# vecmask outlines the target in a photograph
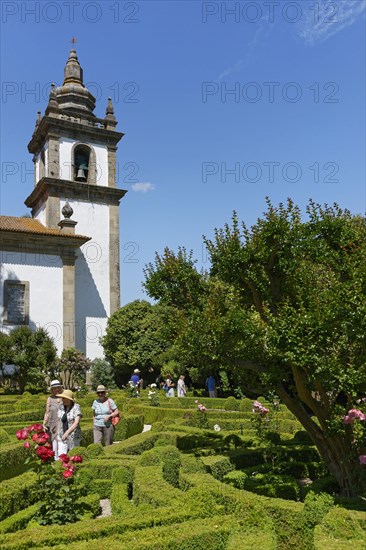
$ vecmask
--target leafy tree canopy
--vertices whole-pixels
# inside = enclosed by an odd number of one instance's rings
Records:
[[[152,305],[148,302],[136,300],[121,308],[109,318],[106,333],[102,341],[106,356],[118,374],[124,378],[129,377],[134,369],[138,368],[145,374],[151,369],[160,366],[164,360],[165,354],[171,345],[173,336],[176,332],[176,328],[179,323],[179,314],[175,309],[164,305]]]
[[[10,352],[7,362],[12,363],[18,368],[12,377],[17,383],[21,394],[25,389],[35,391],[40,391],[44,390],[46,385],[45,378],[53,376],[56,356],[56,348],[52,339],[44,329],[38,329],[34,332],[27,326],[19,326],[10,333],[6,346],[10,345]]]
[[[307,208],[307,218],[303,220],[299,209],[290,201],[275,208],[268,200],[268,209],[252,228],[247,228],[234,213],[231,224],[215,230],[213,239],[204,238],[211,262],[209,277],[202,277],[201,307],[186,309],[184,329],[179,335],[180,350],[199,366],[209,361],[229,365],[243,385],[249,373],[270,391],[274,390],[307,430],[328,467],[347,494],[359,494],[366,489],[365,467],[359,464],[358,456],[365,453],[365,423],[343,425],[342,418],[346,411],[357,406],[356,400],[363,396],[366,389],[366,220],[336,205],[323,207],[310,201]],[[163,265],[157,264],[146,273],[147,278],[159,279],[158,272],[166,273]],[[169,303],[162,289],[160,298]]]
[[[92,389],[95,391],[98,385],[103,385],[107,388],[111,389],[116,387],[116,383],[114,377],[114,372],[112,367],[109,362],[104,359],[97,358],[92,361],[91,370],[91,377]]]

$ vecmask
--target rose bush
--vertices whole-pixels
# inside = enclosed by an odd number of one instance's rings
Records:
[[[83,488],[77,481],[75,474],[78,464],[82,463],[83,459],[80,455],[70,457],[66,454],[59,455],[59,461],[54,461],[55,454],[52,448],[50,437],[43,429],[43,425],[35,424],[16,432],[17,440],[24,441],[24,448],[29,450],[29,455],[25,462],[38,474],[38,487],[37,487],[39,507],[36,519],[40,525],[64,524],[78,521],[82,516],[83,506],[78,503],[78,498],[83,492]]]

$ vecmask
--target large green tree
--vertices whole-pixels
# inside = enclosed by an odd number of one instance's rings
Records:
[[[289,200],[287,204],[274,207],[268,202],[268,209],[252,228],[248,228],[234,215],[231,224],[215,232],[213,239],[205,239],[211,262],[210,281],[227,287],[226,299],[211,296],[212,305],[204,298],[205,305],[188,313],[188,333],[179,335],[192,356],[216,358],[230,364],[243,382],[246,372],[251,373],[267,388],[275,391],[308,432],[328,468],[338,481],[346,495],[365,494],[366,486],[365,465],[360,464],[359,456],[366,453],[365,420],[344,424],[342,420],[347,411],[358,406],[357,402],[366,392],[366,227],[364,217],[354,216],[335,205],[322,207],[309,201],[306,220],[302,219],[299,209]]]
[[[135,368],[139,368],[144,375],[152,369],[157,370],[165,360],[170,358],[167,353],[172,344],[172,340],[178,321],[178,312],[173,308],[163,305],[152,305],[148,302],[143,300],[137,300],[122,307],[109,318],[106,333],[102,340],[106,357],[110,361],[118,376],[119,380],[128,378]]]
[[[21,394],[26,389],[34,391],[40,391],[45,389],[46,377],[51,377],[54,373],[56,354],[56,348],[52,339],[44,329],[39,329],[32,331],[28,326],[20,326],[12,331],[9,337],[10,343],[10,360],[16,367],[16,372],[12,377],[17,383]]]

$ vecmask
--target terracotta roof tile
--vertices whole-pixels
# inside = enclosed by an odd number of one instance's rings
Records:
[[[0,231],[25,233],[49,236],[55,236],[71,238],[89,239],[89,237],[76,234],[67,234],[61,231],[61,229],[52,229],[45,226],[37,220],[32,218],[7,216],[0,216]]]

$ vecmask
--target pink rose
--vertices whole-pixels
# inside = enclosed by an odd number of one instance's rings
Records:
[[[366,455],[360,455],[359,458],[360,464],[366,464]]]
[[[62,474],[65,479],[72,477],[73,473],[74,472],[69,469],[68,469],[64,471],[63,470]]]
[[[31,446],[32,445],[28,442],[25,442],[23,445],[23,446],[25,449],[29,449]]]

